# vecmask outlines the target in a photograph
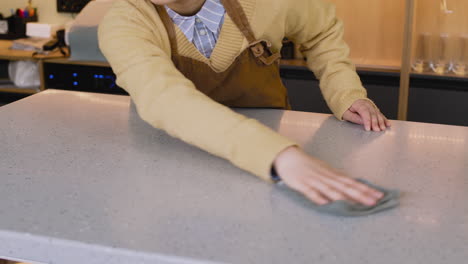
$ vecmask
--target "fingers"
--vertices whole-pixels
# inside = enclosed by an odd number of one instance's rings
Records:
[[[345,194],[341,191],[336,189],[331,185],[324,182],[316,179],[309,178],[308,177],[306,185],[307,184],[312,188],[316,189],[318,191],[325,197],[330,201],[347,200],[347,198]]]
[[[324,205],[330,202],[327,198],[323,196],[320,192],[311,186],[309,185],[300,183],[299,185],[295,186],[291,186],[292,188],[301,193],[305,196],[310,200],[319,205]]]
[[[370,206],[375,205],[379,199],[383,197],[383,193],[344,175],[322,162],[321,167],[317,172],[319,174],[314,177],[306,177],[301,180],[303,185],[308,186],[306,190],[308,192],[307,196],[314,201],[320,201],[320,205],[324,204],[325,200],[330,201],[346,200]]]
[[[368,101],[363,99],[358,99],[343,115],[343,119],[351,122],[364,125],[365,131],[375,131],[377,132],[386,130],[386,128],[391,126],[391,122],[385,117],[375,105]]]
[[[362,118],[364,126],[366,131],[370,131],[371,129],[372,118],[370,112],[368,108],[364,106],[363,106],[359,108],[358,107],[357,111],[361,118]]]
[[[337,178],[335,179],[327,177],[313,178],[315,177],[305,177],[295,183],[291,183],[287,184],[293,189],[299,192],[318,205],[324,205],[334,201],[346,200],[370,206],[375,205],[379,199],[383,197],[382,193],[352,179],[344,177],[349,180],[347,182],[341,181]]]
[[[274,162],[276,169],[285,184],[291,188],[301,193],[310,200],[319,205],[327,204],[331,201],[346,200],[370,206],[375,205],[379,199],[383,197],[383,193],[357,181],[348,177],[324,162],[310,156],[306,153],[297,148],[291,148],[281,152]]]
[[[377,132],[386,130],[386,128],[391,126],[390,122],[379,110],[372,106],[362,106],[357,110],[359,115],[363,121],[364,125],[366,131],[375,131]],[[351,117],[351,113],[346,116],[350,118],[354,118],[356,117]]]
[[[324,195],[328,197],[331,200],[350,200],[367,205],[371,206],[376,204],[379,199],[383,197],[383,193],[379,191],[373,189],[368,186],[358,182],[355,180],[345,176],[341,175],[336,175],[332,177],[324,177],[320,179],[329,186],[328,188],[335,192],[342,195],[340,196],[333,194],[336,197],[330,196],[326,193],[327,188],[324,188]],[[342,198],[340,199],[335,199],[335,197]],[[322,191],[322,188],[319,189]]]
[[[384,120],[387,127],[391,127],[392,125],[390,121],[384,116]]]
[[[381,111],[377,109],[378,114],[379,118],[383,119],[380,121],[379,122],[381,127],[384,127],[385,129],[382,130],[386,130],[386,128],[389,128],[392,126],[392,122],[386,118],[384,114],[380,112]]]
[[[341,177],[337,180],[344,183],[365,193],[368,193],[374,197],[378,199],[382,198],[383,197],[383,193],[370,187],[355,180],[351,178],[347,177]]]
[[[380,110],[378,114],[377,113],[378,122],[379,126],[382,131],[385,131],[386,129],[386,125],[385,123],[383,114],[380,113]]]
[[[348,112],[347,110],[343,116],[343,119],[347,121],[361,125],[363,125],[364,124],[362,119],[359,115],[348,110]]]
[[[369,109],[370,115],[371,115],[372,123],[372,130],[377,132],[381,131],[378,124],[378,120],[377,115],[375,109],[375,108],[373,109]]]
[[[377,109],[379,121],[380,127],[383,131],[392,126],[391,121],[386,118],[384,114],[383,114]]]

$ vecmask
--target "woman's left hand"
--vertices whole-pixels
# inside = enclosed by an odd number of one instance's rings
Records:
[[[358,124],[363,125],[366,131],[385,131],[387,127],[390,127],[391,125],[390,121],[370,102],[364,99],[360,99],[355,101],[352,105],[343,115],[343,119],[350,122]]]

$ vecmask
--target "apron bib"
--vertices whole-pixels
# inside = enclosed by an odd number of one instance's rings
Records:
[[[221,0],[227,13],[235,24],[245,37],[249,43],[249,48],[242,52],[230,66],[230,67],[223,72],[217,73],[210,66],[203,62],[194,59],[179,55],[177,45],[175,26],[164,7],[156,5],[158,13],[167,31],[171,47],[171,58],[176,68],[187,78],[192,81],[197,89],[217,102],[229,107],[256,108],[270,108],[291,109],[287,95],[287,90],[282,82],[279,71],[279,66],[280,54],[271,52],[271,44],[266,40],[257,40],[254,36],[252,29],[243,9],[238,0]]]

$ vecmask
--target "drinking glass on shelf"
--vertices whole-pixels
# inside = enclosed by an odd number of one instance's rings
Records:
[[[432,35],[429,33],[423,33],[419,35],[417,45],[415,52],[414,63],[413,61],[412,67],[413,71],[418,73],[422,73],[423,72],[428,71],[430,62],[432,59],[431,55]]]
[[[444,33],[439,36],[433,39],[433,49],[432,53],[433,59],[429,64],[430,68],[434,73],[442,75],[452,71],[453,65],[452,57],[453,49],[451,46],[451,38],[448,34]]]
[[[457,55],[455,56],[453,69],[453,73],[457,75],[462,76],[468,75],[468,35],[458,37],[456,43],[456,47]]]

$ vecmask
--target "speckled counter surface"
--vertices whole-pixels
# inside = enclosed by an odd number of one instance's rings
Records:
[[[308,210],[276,189],[222,160],[172,138],[141,121],[131,109],[129,97],[50,90],[0,108],[0,256],[45,263],[83,264],[158,263],[360,263],[392,264],[397,263],[467,263],[468,253],[468,128],[395,121],[392,129],[384,133],[365,132],[358,126],[338,121],[328,115],[272,110],[245,110],[241,111],[301,143],[307,151],[356,177],[364,178],[386,187],[402,189],[404,195],[399,208],[367,217],[345,218],[324,215]]]

